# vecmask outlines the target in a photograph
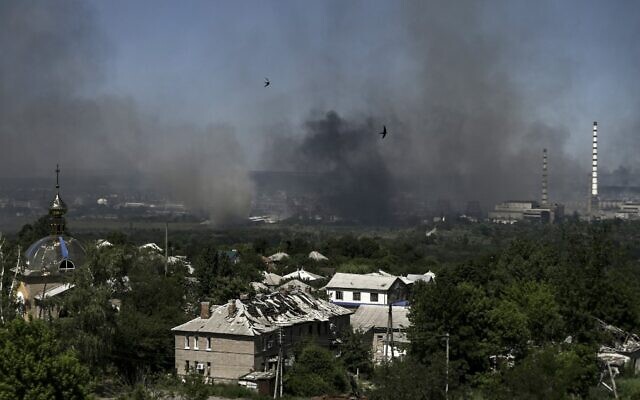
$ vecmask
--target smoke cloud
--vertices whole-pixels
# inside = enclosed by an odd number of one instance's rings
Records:
[[[495,11],[495,4],[475,1],[416,1],[399,3],[399,15],[389,15],[390,24],[398,27],[395,33],[405,48],[411,83],[407,86],[405,76],[392,80],[376,71],[362,81],[362,86],[349,89],[364,103],[353,112],[329,112],[325,118],[310,117],[301,128],[303,138],[291,155],[279,153],[278,163],[267,146],[267,166],[281,169],[283,156],[296,168],[314,168],[318,171],[330,170],[338,182],[336,200],[343,211],[358,219],[368,220],[373,214],[386,215],[403,210],[394,209],[391,199],[403,194],[434,203],[441,198],[462,204],[468,201],[480,201],[485,209],[498,201],[509,199],[540,199],[542,148],[549,148],[550,196],[555,202],[587,195],[587,170],[564,151],[570,133],[562,126],[540,119],[532,109],[544,103],[548,88],[557,94],[572,85],[567,77],[571,63],[554,62],[555,77],[541,83],[541,92],[523,88],[520,58],[523,54],[521,37],[510,39],[507,26],[488,27],[486,15]],[[357,18],[358,9],[342,3],[330,11],[338,21],[332,25],[336,39],[353,36],[352,27],[344,22]],[[382,52],[376,52],[363,60],[362,74],[369,74],[368,65],[394,65]],[[337,85],[345,85],[343,77],[355,66],[347,62],[342,66],[339,61],[334,67]],[[384,123],[391,133],[383,142],[377,135]],[[385,42],[378,45],[380,50],[388,50]]]
[[[108,74],[109,61],[113,51],[98,25],[96,16],[86,1],[64,0],[59,2],[5,1],[0,3],[0,128],[0,148],[4,150],[0,162],[0,176],[41,176],[51,173],[56,163],[60,163],[68,175],[131,176],[150,183],[150,188],[173,195],[175,199],[187,201],[190,206],[209,212],[213,223],[223,223],[248,214],[252,189],[245,160],[232,127],[216,124],[204,128],[182,123],[161,123],[158,119],[141,112],[132,98],[98,94]]]

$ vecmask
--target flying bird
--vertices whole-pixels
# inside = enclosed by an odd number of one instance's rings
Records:
[[[264,87],[266,87],[270,85],[270,80],[267,78],[265,78],[264,85]]]
[[[383,131],[378,134],[382,135],[382,139],[384,139],[386,137],[387,133],[386,125],[383,125]]]

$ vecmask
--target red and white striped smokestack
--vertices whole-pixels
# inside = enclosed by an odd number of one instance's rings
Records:
[[[597,175],[598,169],[598,144],[597,137],[598,131],[597,122],[593,122],[593,138],[592,161],[591,188],[591,193],[592,197],[598,197],[598,173]]]
[[[548,203],[548,199],[547,166],[547,150],[545,147],[543,150],[543,160],[542,183],[541,204],[544,208]]]
[[[597,138],[598,130],[597,122],[593,122],[592,162],[592,167],[590,183],[590,194],[588,200],[588,214],[590,219],[595,218],[597,213],[599,209],[598,186],[598,142]]]

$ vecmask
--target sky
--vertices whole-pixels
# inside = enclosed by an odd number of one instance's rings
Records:
[[[59,161],[68,175],[136,175],[153,187],[165,187],[175,197],[185,197],[190,204],[215,210],[218,215],[245,214],[254,190],[248,174],[252,170],[301,170],[328,174],[345,195],[339,202],[361,201],[372,196],[371,186],[388,198],[405,191],[419,197],[479,200],[486,204],[502,199],[532,197],[538,193],[542,148],[549,148],[550,196],[560,200],[584,197],[588,187],[592,122],[597,120],[600,128],[600,165],[610,172],[622,167],[638,172],[640,46],[640,3],[633,1],[571,0],[347,1],[266,1],[62,0],[54,2],[6,0],[0,3],[0,145],[7,152],[0,160],[1,176],[44,176]],[[377,134],[385,124],[391,133],[382,141]],[[371,209],[381,213],[389,204],[379,204]],[[272,85],[262,87],[266,76]]]
[[[205,124],[219,120],[237,126],[241,136],[252,144],[265,125],[303,121],[311,110],[329,108],[347,112],[367,110],[367,86],[383,86],[392,99],[412,90],[416,67],[405,29],[405,17],[397,2],[387,1],[274,1],[240,2],[206,1],[128,1],[94,2],[99,21],[111,43],[112,54],[103,91],[135,97],[147,112],[160,115],[169,107],[173,117]],[[603,1],[485,1],[481,11],[482,29],[505,36],[514,46],[508,60],[517,83],[534,101],[529,106],[531,115],[564,127],[571,132],[565,150],[577,157],[589,156],[590,144],[584,137],[589,136],[592,120],[600,120],[602,137],[602,152],[619,151],[608,163],[613,167],[631,157],[626,148],[629,123],[635,123],[638,100],[637,78],[640,67],[640,53],[636,40],[640,24],[640,5],[633,1]],[[268,91],[258,91],[267,75],[273,83]],[[469,32],[470,40],[477,32]]]

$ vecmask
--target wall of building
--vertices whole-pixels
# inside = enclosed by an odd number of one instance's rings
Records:
[[[197,350],[194,344],[195,335],[182,332],[175,333],[174,343],[176,372],[180,375],[187,374],[186,365],[188,360],[190,370],[195,370],[197,363],[202,363],[204,368],[198,371],[204,375],[221,382],[237,380],[241,376],[253,371],[259,371],[268,370],[274,366],[269,360],[277,357],[279,350],[279,333],[277,330],[253,337],[233,335],[205,334],[198,334]],[[316,321],[303,323],[283,328],[283,344],[285,354],[291,355],[296,344],[311,337],[319,344],[326,347],[330,345],[334,334],[338,334],[348,328],[350,324],[349,314],[332,318],[331,321]],[[185,336],[189,336],[189,347],[185,348]],[[211,337],[211,348],[207,348],[207,337]]]
[[[361,304],[380,304],[382,305],[387,304],[387,292],[365,290],[359,291],[340,289],[327,289],[327,293],[330,300],[334,303],[338,304],[342,303]],[[375,293],[378,294],[378,301],[371,301],[371,293]],[[360,300],[354,300],[353,292],[360,292]],[[338,299],[336,292],[342,291],[342,299]]]
[[[254,337],[230,335],[203,334],[198,336],[197,350],[194,345],[195,334],[176,333],[175,338],[175,367],[178,374],[183,375],[187,373],[186,368],[188,360],[190,370],[195,370],[197,363],[203,363],[204,369],[196,371],[210,377],[215,381],[225,381],[236,380],[241,376],[255,369],[255,344]],[[185,336],[189,336],[189,348],[185,348]],[[207,348],[207,337],[211,337],[211,349]]]

